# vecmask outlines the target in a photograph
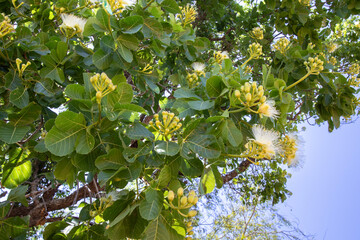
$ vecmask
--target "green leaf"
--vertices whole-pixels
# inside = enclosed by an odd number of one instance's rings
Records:
[[[58,221],[56,222],[50,223],[50,224],[46,226],[43,234],[44,240],[49,240],[58,239],[58,236],[55,236],[56,234],[62,232],[60,231],[64,229],[70,224],[64,221]],[[61,239],[60,237],[59,240]]]
[[[202,176],[200,182],[199,190],[202,195],[210,193],[214,190],[215,186],[215,177],[211,167],[206,167],[208,168],[205,168]]]
[[[118,50],[117,50],[118,52],[121,56],[126,62],[131,63],[133,60],[133,55],[131,51],[123,45],[121,44],[118,45]]]
[[[54,85],[54,81],[48,78],[44,79],[42,79],[35,84],[34,88],[34,92],[45,95],[46,97],[50,97],[54,96],[54,91],[53,89]]]
[[[28,186],[19,186],[11,190],[8,196],[7,201],[16,202],[20,202],[22,205],[27,206],[28,206],[28,203],[26,199],[25,195],[28,189]]]
[[[163,29],[161,23],[156,20],[157,19],[151,18],[149,17],[144,20],[144,24],[142,30],[145,36],[146,37],[150,37],[153,35],[157,36],[159,37],[162,33]]]
[[[127,161],[131,163],[135,161],[139,156],[141,156],[149,154],[153,147],[152,144],[148,143],[142,145],[137,148],[125,148],[123,152],[123,155]]]
[[[11,124],[7,124],[1,123],[0,126],[0,140],[1,140],[9,144],[12,144],[20,141],[25,137],[26,133],[30,131],[31,128],[27,126],[12,126]]]
[[[65,89],[65,95],[72,99],[82,99],[84,98],[85,90],[84,86],[83,86],[79,84],[69,84]]]
[[[109,16],[106,11],[102,8],[101,8],[97,11],[96,16],[96,18],[102,26],[103,28],[108,29],[110,24],[109,20],[110,20]]]
[[[153,139],[155,138],[154,134],[152,133],[146,128],[141,124],[137,122],[134,125],[126,129],[126,135],[131,139],[139,140],[144,138],[148,138]]]
[[[29,95],[27,89],[23,87],[19,87],[12,91],[11,90],[10,96],[9,98],[11,103],[13,104],[17,107],[21,109],[25,107],[29,104]]]
[[[174,97],[178,99],[184,98],[195,99],[200,99],[201,101],[201,97],[197,96],[192,90],[185,88],[181,88],[177,90],[176,90],[174,94]]]
[[[201,111],[202,110],[210,109],[210,108],[214,107],[214,101],[206,100],[208,101],[192,101],[188,102],[188,103],[190,107],[191,108],[195,110]]]
[[[109,154],[99,156],[96,160],[95,163],[96,167],[101,170],[110,170],[108,169],[118,170],[118,169],[126,164],[126,162],[120,150],[116,148],[112,148],[108,153]]]
[[[215,145],[217,146],[217,142],[215,136],[211,135],[192,135],[185,143],[189,144],[189,148],[194,152],[198,154],[202,157],[210,159],[218,158],[219,157],[221,152],[219,151],[217,147],[212,146],[210,145]]]
[[[22,217],[21,217],[15,216],[17,217],[13,217],[2,220],[0,227],[0,239],[3,240],[13,239],[20,240],[26,239],[29,227],[29,222],[30,216]]]
[[[220,76],[211,76],[206,82],[206,90],[209,96],[209,97],[214,98],[219,97],[224,87],[224,85]]]
[[[166,165],[162,168],[157,181],[157,187],[160,188],[166,187],[168,185],[172,178],[170,166],[168,165]]]
[[[76,152],[80,154],[87,154],[91,152],[95,145],[95,138],[87,131],[80,131],[78,135],[75,144],[76,148]]]
[[[87,37],[88,36],[94,35],[95,34],[99,32],[94,28],[94,24],[97,25],[101,25],[101,24],[95,17],[92,17],[88,18],[84,28],[83,36]]]
[[[120,21],[120,26],[122,30],[123,33],[129,34],[133,34],[137,32],[142,28],[144,21],[144,20],[141,16],[137,15],[133,15],[122,19]]]
[[[64,73],[62,69],[57,67],[58,66],[54,66],[50,67],[44,67],[40,70],[40,74],[43,79],[49,78],[50,79],[59,82],[57,83],[62,83],[66,80],[65,79]]]
[[[111,54],[112,54],[111,52],[107,53],[102,50],[103,49],[98,49],[94,54],[92,58],[92,60],[95,66],[101,70],[104,70],[108,68],[113,60]]]
[[[8,116],[10,123],[14,126],[22,126],[31,124],[36,120],[38,119],[41,112],[41,107],[35,103],[33,102],[32,102],[18,113],[17,114],[13,113],[14,114],[9,114]]]
[[[102,37],[100,41],[100,45],[101,49],[105,51],[106,52],[111,52],[115,50],[115,43],[113,38],[109,35],[106,35]]]
[[[231,145],[235,147],[239,146],[242,141],[242,134],[240,130],[239,130],[231,119],[227,119],[223,124],[221,130],[222,135],[224,139],[228,140]]]
[[[145,231],[145,236],[142,240],[162,240],[167,239],[176,240],[180,240],[184,239],[184,237],[179,235],[171,226],[161,214],[160,216],[152,221],[147,227]]]
[[[75,168],[72,163],[70,159],[66,158],[65,158],[61,160],[56,164],[54,172],[54,176],[59,180],[67,180],[72,177],[76,169]]]
[[[11,188],[11,189],[16,187],[31,177],[32,168],[31,161],[27,161],[23,162],[27,155],[26,153],[19,153],[17,164],[22,163],[19,165],[13,165],[16,164],[16,159],[12,160],[9,164],[5,165],[3,172],[2,185],[6,187],[7,188]]]
[[[119,111],[126,110],[136,112],[142,113],[146,113],[146,110],[140,106],[139,106],[135,104],[124,104],[116,103],[114,107],[113,111]]]
[[[95,170],[95,160],[97,156],[97,152],[92,152],[89,154],[85,155],[79,154],[75,154],[71,157],[71,161],[74,166],[84,171],[91,171]]]
[[[195,159],[188,159],[190,160],[185,159],[181,162],[181,166],[180,170],[185,176],[192,177],[198,177],[202,174],[204,167],[202,161],[197,158],[193,158]]]
[[[181,13],[180,9],[178,5],[175,0],[164,0],[160,5],[167,11],[174,14],[179,13]]]
[[[142,201],[139,207],[141,217],[142,217],[147,220],[152,220],[158,217],[161,211],[163,204],[164,197],[162,192],[160,191],[155,190],[149,187],[145,194],[145,200]]]
[[[58,41],[56,52],[60,62],[62,61],[67,54],[68,49],[68,45],[64,42],[60,41],[59,43]]]
[[[64,156],[70,154],[75,148],[76,139],[81,131],[85,131],[86,126],[84,117],[81,113],[77,114],[71,111],[67,111],[59,114],[55,121],[55,125],[48,133],[45,138],[45,143],[46,147],[49,151],[55,155],[60,156]]]
[[[177,143],[173,142],[163,141],[157,141],[155,145],[154,149],[158,154],[163,155],[174,156],[179,152],[180,148],[180,147]]]

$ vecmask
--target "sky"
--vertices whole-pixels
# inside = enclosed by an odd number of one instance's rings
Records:
[[[298,219],[300,229],[307,233],[315,235],[315,239],[334,240],[360,240],[360,159],[359,155],[360,139],[360,119],[354,123],[342,125],[339,129],[335,130],[331,133],[328,132],[327,125],[320,126],[312,126],[306,125],[306,130],[300,134],[304,141],[304,146],[303,167],[292,172],[292,178],[288,180],[288,188],[293,194],[285,203],[285,207],[281,208],[281,212],[290,217]]]

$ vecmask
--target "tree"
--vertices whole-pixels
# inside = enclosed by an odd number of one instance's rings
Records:
[[[359,5],[355,0],[322,1],[298,0],[234,1],[230,0],[188,1],[160,0],[116,1],[60,0],[56,1],[40,0],[2,1],[0,21],[1,60],[0,65],[0,109],[1,177],[2,191],[0,235],[4,238],[25,239],[31,229],[48,223],[43,234],[44,239],[175,239],[190,238],[192,221],[197,213],[194,209],[199,198],[230,182],[242,183],[241,193],[250,197],[255,185],[260,204],[271,202],[275,204],[285,200],[290,193],[286,188],[287,166],[296,166],[298,161],[297,123],[313,118],[318,125],[327,121],[330,131],[340,126],[341,118],[355,115],[359,104],[357,97],[359,65],[353,62],[359,55],[359,24],[348,20],[358,21]],[[256,165],[259,171],[248,171],[250,165]],[[186,188],[197,184],[195,192]]]

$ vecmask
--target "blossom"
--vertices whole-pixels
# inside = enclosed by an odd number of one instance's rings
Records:
[[[256,154],[261,155],[263,156],[261,157],[270,158],[276,155],[281,149],[279,145],[279,135],[276,131],[272,130],[268,130],[263,127],[264,126],[258,125],[254,125],[252,128],[253,136],[254,134],[254,139],[251,140],[262,148],[262,152]]]
[[[203,72],[205,68],[205,64],[203,63],[198,62],[194,62],[192,65],[193,68],[195,72]]]
[[[76,16],[72,14],[61,14],[61,17],[63,21],[62,25],[59,26],[62,28],[66,28],[75,29],[82,34],[84,30],[85,25],[87,21],[86,19]]]
[[[267,117],[275,119],[278,118],[279,114],[279,112],[276,108],[275,105],[275,101],[271,100],[267,100],[259,106],[258,112],[261,118],[263,116],[261,115],[267,116]]]
[[[108,0],[108,2],[110,6],[111,10],[114,14],[118,14],[118,13],[122,12],[123,9],[130,6],[134,5],[136,2],[136,0]]]
[[[293,133],[291,133],[287,135],[279,142],[281,142],[282,150],[281,156],[284,157],[284,163],[285,163],[290,167],[295,167],[300,165],[301,154],[300,153],[299,148],[301,147],[302,143],[302,142],[299,136],[298,136]]]

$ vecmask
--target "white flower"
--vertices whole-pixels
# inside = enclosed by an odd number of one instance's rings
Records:
[[[203,72],[205,68],[205,64],[203,63],[198,62],[194,62],[192,65],[193,68],[195,72]]]
[[[275,119],[278,118],[279,114],[279,112],[276,108],[275,105],[275,101],[271,100],[267,100],[259,106],[258,112],[261,118],[263,116],[261,115],[267,116],[267,117]]]
[[[253,125],[252,130],[254,137],[253,141],[257,144],[263,147],[263,151],[266,156],[272,157],[276,155],[281,149],[279,146],[279,135],[276,131],[272,130],[268,130],[266,129],[261,125]]]
[[[136,0],[123,0],[124,7],[126,7],[131,6],[136,4]]]
[[[63,21],[62,25],[60,25],[61,28],[65,28],[65,27],[74,29],[78,30],[81,33],[81,35],[84,30],[85,25],[87,21],[86,19],[76,16],[72,14],[61,14],[62,21]]]
[[[227,51],[225,51],[221,52],[221,54],[223,59],[228,59],[229,57],[229,55]]]

